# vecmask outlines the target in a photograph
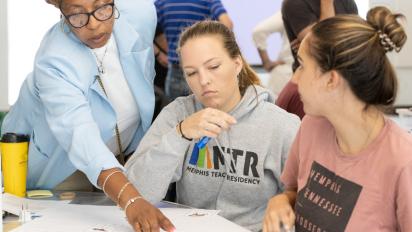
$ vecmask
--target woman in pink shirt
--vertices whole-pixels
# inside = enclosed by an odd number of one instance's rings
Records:
[[[298,84],[298,89],[307,115],[303,120],[300,129],[292,147],[281,178],[285,188],[284,192],[274,197],[269,201],[264,221],[264,231],[280,231],[282,228],[288,230],[295,225],[296,231],[412,231],[412,136],[385,117],[381,110],[395,101],[397,89],[397,81],[395,72],[386,54],[393,51],[399,52],[406,41],[406,33],[398,21],[401,15],[391,13],[387,8],[377,7],[369,10],[366,21],[357,16],[343,15],[324,20],[313,27],[302,43],[298,53],[299,67],[295,74]]]

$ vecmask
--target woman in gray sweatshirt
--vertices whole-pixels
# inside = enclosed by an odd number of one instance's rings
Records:
[[[138,149],[126,164],[127,173],[129,178],[145,198],[154,203],[160,201],[165,195],[170,183],[177,182],[177,202],[197,208],[221,210],[220,215],[253,231],[261,230],[263,218],[269,198],[283,191],[279,180],[288,152],[299,126],[299,118],[286,112],[273,104],[273,96],[265,89],[259,86],[259,79],[243,58],[232,31],[217,22],[206,21],[198,23],[185,30],[180,39],[178,51],[187,82],[193,93],[186,97],[180,97],[163,109],[139,145]]]

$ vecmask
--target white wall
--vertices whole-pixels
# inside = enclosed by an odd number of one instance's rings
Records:
[[[411,67],[407,68],[398,68],[400,67],[396,68],[396,69],[399,81],[399,88],[398,97],[396,101],[395,105],[400,106],[412,106],[412,69]]]
[[[8,75],[7,70],[8,62],[7,51],[8,47],[7,34],[7,1],[3,0],[0,0],[0,111],[3,111],[8,109],[8,97],[7,99],[8,93]]]
[[[0,91],[0,111],[7,110],[17,99],[20,87],[26,76],[32,70],[35,53],[45,32],[55,23],[59,20],[59,10],[53,6],[48,4],[43,0],[28,1],[24,1],[24,7],[21,7],[22,2],[13,0],[0,0]]]
[[[358,10],[359,15],[363,18],[366,18],[366,14],[369,8],[369,1],[361,0],[355,0]]]
[[[255,65],[261,64],[261,61],[258,55],[258,53],[252,39],[252,32],[254,27],[261,21],[271,16],[279,11],[281,6],[281,1],[277,0],[276,1],[272,0],[221,0],[229,15],[234,23],[234,32],[236,36],[236,39],[244,56],[248,63]],[[279,33],[275,33],[270,35],[267,41],[268,45],[269,56],[275,61],[281,48],[282,41]]]
[[[8,60],[9,86],[8,101],[10,105],[14,104],[18,96],[20,87],[27,75],[32,71],[34,58],[37,50],[44,35],[52,25],[59,21],[59,15],[60,13],[58,9],[42,0],[36,0],[24,1],[24,7],[21,7],[22,1],[8,0],[8,33],[9,45]]]

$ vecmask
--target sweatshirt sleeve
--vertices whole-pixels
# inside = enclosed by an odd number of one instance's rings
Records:
[[[291,147],[282,172],[281,178],[281,182],[283,183],[285,190],[296,189],[298,186],[298,182],[297,184],[298,179],[299,167],[299,145],[301,130],[300,128],[295,138]]]
[[[184,159],[191,142],[181,137],[176,130],[176,125],[186,117],[181,113],[186,111],[181,103],[175,101],[162,110],[153,124],[142,140],[138,148],[125,166],[127,175],[129,179],[140,192],[144,198],[153,203],[159,202],[165,196],[170,183],[177,181],[181,178]]]
[[[283,191],[284,187],[281,181],[281,174],[283,169],[294,139],[299,128],[300,122],[299,118],[295,115],[287,114],[287,116],[282,119],[280,118],[277,120],[281,121],[280,126],[274,129],[274,133],[270,147],[269,153],[270,152],[265,161],[265,169],[271,170],[275,179],[278,184],[278,191]]]

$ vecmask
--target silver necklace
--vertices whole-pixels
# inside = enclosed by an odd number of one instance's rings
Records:
[[[102,81],[101,77],[105,72],[103,64],[104,59],[106,55],[109,45],[110,44],[107,44],[105,50],[101,59],[99,59],[96,53],[92,50],[92,52],[94,55],[96,59],[97,63],[97,67],[99,74],[100,75],[96,75],[96,78],[103,92],[106,96],[108,99],[108,96],[105,88]],[[118,154],[117,158],[120,164],[123,165],[125,164],[125,155],[124,155],[121,141],[119,129],[118,124],[116,121],[115,131],[117,144],[118,146]]]
[[[102,57],[101,58],[100,60],[99,58],[95,51],[92,50],[92,52],[94,55],[96,59],[97,63],[97,68],[100,76],[105,73],[105,68],[104,70],[103,62],[108,50],[109,44],[107,44],[104,52]]]

